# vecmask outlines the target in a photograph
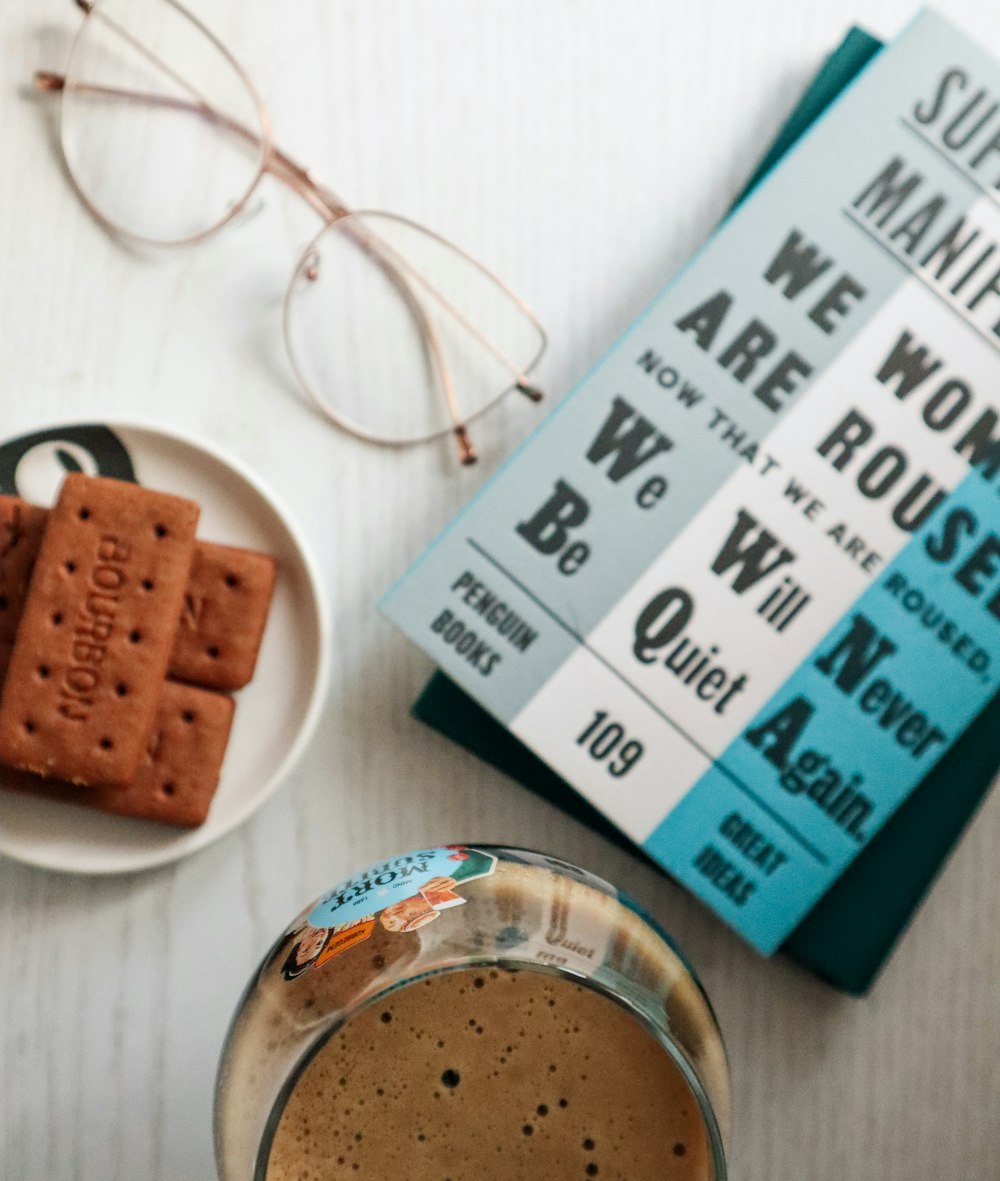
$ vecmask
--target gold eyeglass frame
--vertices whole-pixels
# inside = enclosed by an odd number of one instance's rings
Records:
[[[90,21],[101,18],[143,56],[192,97],[186,99],[73,81],[63,74],[43,70],[35,73],[35,87],[45,93],[85,92],[192,112],[232,133],[260,150],[255,173],[241,197],[213,224],[184,238],[163,241],[142,236],[108,218],[89,196],[67,149],[65,123],[60,109],[60,146],[66,173],[86,210],[110,235],[153,247],[193,246],[213,236],[240,215],[266,175],[273,176],[308,204],[325,223],[297,261],[284,301],[282,318],[288,358],[300,386],[325,419],[350,435],[384,447],[405,447],[453,435],[461,464],[473,464],[478,456],[466,426],[496,405],[513,388],[537,403],[544,395],[528,379],[547,347],[548,337],[536,315],[506,283],[466,251],[422,224],[385,210],[352,210],[307,168],[297,163],[274,143],[270,115],[251,77],[219,38],[178,0],[157,0],[171,8],[212,44],[234,71],[252,101],[260,127],[259,134],[214,107],[195,88],[115,21],[101,14],[103,0],[73,0],[85,17],[69,51],[70,67]],[[407,439],[385,438],[351,421],[333,408],[304,373],[291,342],[292,301],[298,281],[318,279],[318,243],[336,223],[343,223],[355,244],[377,264],[405,302],[418,327],[433,377],[446,403],[452,426]],[[491,339],[391,245],[365,227],[364,219],[387,219],[420,232],[457,254],[497,287],[524,316],[538,334],[539,347],[525,368],[517,367]],[[430,298],[465,328],[511,375],[511,383],[472,415],[462,416],[443,344],[426,307]]]

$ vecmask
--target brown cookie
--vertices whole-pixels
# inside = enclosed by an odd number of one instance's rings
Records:
[[[269,611],[276,574],[275,559],[259,552],[196,541],[181,617],[169,665],[169,674],[178,679],[226,691],[244,687],[252,678]],[[0,529],[6,519],[23,521],[21,539],[15,547],[23,575],[11,568],[10,583],[23,587],[19,594],[6,593],[3,578],[3,556],[0,552],[0,639],[14,639],[21,615],[32,568],[40,545],[49,511],[12,497],[0,497]]]
[[[135,778],[150,734],[161,694],[192,558],[199,507],[193,502],[123,482],[74,473],[67,477],[49,517],[34,570],[0,702],[0,760],[10,766],[88,786],[125,786]]]
[[[169,666],[171,677],[218,689],[233,690],[243,687],[252,679],[269,611],[276,575],[276,562],[269,556],[249,550],[201,542],[196,547]]]
[[[4,769],[0,774],[2,786],[51,800],[87,806],[110,813],[189,828],[201,825],[207,817],[218,782],[235,709],[233,698],[196,687],[166,681],[153,728],[153,734],[134,781],[126,787],[84,787],[39,777],[28,772]]]
[[[0,640],[13,642],[26,600],[31,573],[39,550],[48,515],[46,510],[12,496],[0,496]]]

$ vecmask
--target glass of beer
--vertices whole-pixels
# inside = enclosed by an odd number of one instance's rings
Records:
[[[605,881],[564,862],[522,849],[455,845],[396,856],[340,883],[301,914],[270,950],[239,1003],[222,1054],[216,1092],[215,1129],[217,1162],[221,1181],[389,1181],[490,1181],[515,1177],[521,1180],[725,1181],[730,1083],[722,1040],[708,1000],[687,961],[649,917]]]

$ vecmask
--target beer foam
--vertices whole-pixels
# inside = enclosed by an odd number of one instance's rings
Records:
[[[582,1181],[708,1181],[712,1174],[707,1134],[694,1096],[676,1064],[650,1033],[618,1003],[568,978],[549,973],[488,967],[450,971],[417,981],[360,1011],[322,1044],[295,1082],[277,1125],[268,1160],[267,1181],[327,1181],[348,1176],[363,1181],[487,1181],[575,1179]]]

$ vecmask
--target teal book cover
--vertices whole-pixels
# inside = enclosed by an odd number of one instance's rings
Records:
[[[756,926],[738,916],[723,915],[764,951],[780,949],[835,985],[855,993],[867,989],[986,790],[1000,758],[1000,708],[990,689],[969,700],[966,717],[956,716],[949,749],[921,775],[915,773],[875,832],[867,832],[872,806],[862,792],[839,783],[836,799],[815,789],[816,776],[808,790],[840,824],[842,838],[857,835],[860,847],[841,859],[834,843],[824,844],[821,828],[814,843],[805,824],[783,825],[823,866],[834,860],[834,868],[802,877],[800,888],[782,891],[795,903],[790,909],[772,905]],[[612,815],[550,766],[553,761],[526,728],[528,743],[511,733],[494,704],[486,710],[454,682],[439,673],[414,708],[418,716],[609,837],[649,858],[699,892],[700,881],[686,879],[667,854],[688,835],[683,827],[668,828],[659,845],[644,818]],[[737,202],[742,203],[845,88],[879,52],[880,42],[854,29],[824,65]],[[769,843],[761,836],[764,826],[744,819],[750,810],[743,799],[739,812],[729,807],[723,826],[734,843],[753,850],[757,865],[766,874],[782,869],[789,856],[779,839]],[[934,746],[935,726],[881,678],[861,691],[874,710],[883,694],[892,709],[910,709],[899,728],[911,760],[915,749]],[[644,752],[641,743],[612,729],[611,713],[597,710],[588,740],[615,747],[605,769],[622,778]],[[729,901],[739,907],[756,887],[730,874],[702,853],[699,874],[730,893]],[[716,673],[710,665],[697,685],[701,696],[723,703],[741,691],[738,675],[725,673],[720,662]],[[779,629],[801,611],[810,594],[794,585],[767,608]],[[846,273],[826,310],[840,316],[859,286],[870,292],[881,279],[877,268],[861,282]],[[658,653],[659,633],[670,620],[662,608],[645,632],[646,651],[635,638],[636,652]],[[825,653],[832,663],[841,649],[838,680],[851,659],[860,659],[861,623],[846,632],[859,638],[854,654],[836,644]],[[758,722],[762,742],[776,743],[783,723]],[[794,375],[788,366],[762,395],[781,394]],[[784,818],[761,800],[766,814],[779,824]],[[896,227],[897,236],[917,233],[912,214],[909,229]],[[854,230],[875,233],[856,214]],[[695,335],[709,323],[696,317],[690,328]],[[917,662],[911,686],[928,670]],[[910,573],[890,566],[891,577],[904,578]],[[897,157],[888,149],[882,153],[890,168]],[[698,313],[703,317],[713,314],[706,300]],[[651,504],[657,491],[650,485],[647,494]],[[720,910],[710,891],[706,901]],[[703,830],[702,814],[693,828]]]

